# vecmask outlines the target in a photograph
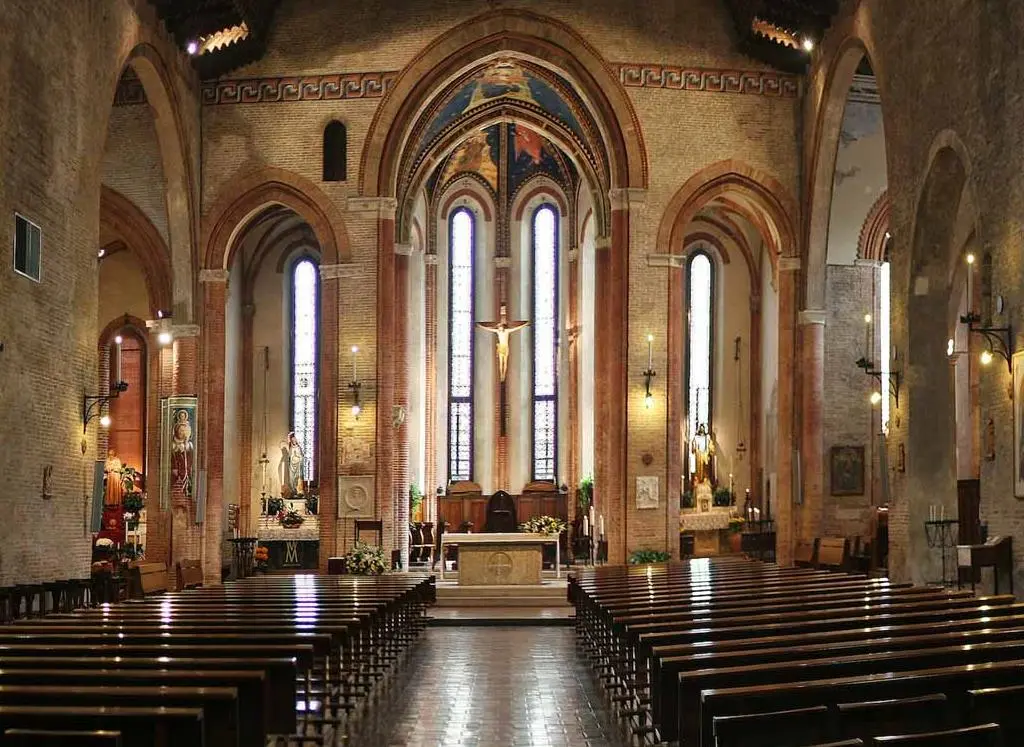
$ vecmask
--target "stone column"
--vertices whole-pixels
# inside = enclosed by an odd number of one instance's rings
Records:
[[[317,476],[319,491],[318,511],[320,534],[319,565],[321,572],[326,572],[328,558],[338,553],[337,486],[339,429],[339,402],[339,392],[344,388],[339,385],[340,352],[339,347],[339,299],[341,279],[358,270],[358,266],[338,265],[320,265],[320,353],[318,407],[318,457]]]
[[[380,198],[378,202],[377,328],[376,333],[376,464],[375,477],[378,515],[383,523],[383,548],[388,558],[395,545],[396,514],[394,501],[395,433],[392,420],[392,409],[394,402],[394,378],[396,373],[395,332],[396,309],[394,296],[395,280],[395,220],[396,202],[394,198]]]
[[[778,274],[779,304],[778,369],[777,492],[772,498],[771,512],[776,521],[777,561],[780,565],[789,565],[792,561],[794,541],[794,493],[799,487],[793,481],[794,445],[796,441],[794,392],[795,385],[797,294],[798,296],[800,261],[798,257],[783,256],[779,259]]]
[[[438,259],[436,253],[424,254],[425,268],[425,375],[426,379],[425,394],[425,481],[424,489],[425,517],[427,521],[437,521],[437,506],[436,489],[440,483],[437,473],[437,379],[436,367],[437,347],[437,269]]]
[[[408,322],[409,266],[412,248],[410,244],[395,244],[395,279],[393,292],[395,311],[394,341],[395,369],[393,393],[395,413],[394,425],[394,499],[396,511],[395,543],[401,549],[402,569],[408,569],[409,541],[408,525],[410,520],[409,499],[410,471],[409,438],[409,425],[406,420],[409,403],[409,362],[408,357],[409,335]]]
[[[763,464],[761,450],[761,421],[763,404],[762,383],[763,338],[762,323],[762,300],[760,294],[750,296],[750,346],[748,370],[749,388],[749,426],[748,455],[750,467],[750,477],[749,484],[743,488],[751,488],[751,500],[758,505],[762,495],[761,469]],[[741,493],[737,500],[745,499],[745,493]]]
[[[800,540],[811,541],[823,533],[824,495],[823,424],[825,324],[826,315],[824,310],[804,310],[799,313],[800,337],[800,374],[801,390],[800,410],[801,414],[800,443],[803,502],[798,536]]]
[[[172,568],[171,547],[171,515],[169,510],[161,510],[159,502],[159,468],[161,455],[160,420],[160,400],[171,395],[171,351],[165,346],[160,345],[154,329],[147,342],[150,363],[149,368],[147,414],[148,419],[147,430],[147,462],[148,466],[146,478],[148,496],[146,508],[146,534],[144,546],[147,558],[155,562],[164,562]]]

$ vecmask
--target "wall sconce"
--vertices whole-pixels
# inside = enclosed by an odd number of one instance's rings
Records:
[[[890,395],[893,397],[896,409],[899,409],[899,403],[901,376],[901,372],[897,370],[893,370],[886,372],[876,369],[875,364],[864,356],[856,362],[856,366],[862,369],[866,375],[872,376],[881,384],[883,376],[888,377]],[[881,402],[882,396],[880,392],[876,390],[870,395],[870,401],[872,405],[877,405]]]
[[[970,333],[980,334],[986,340],[987,348],[980,354],[980,361],[984,366],[990,365],[996,354],[1003,357],[1012,375],[1012,335],[1010,326],[998,327],[982,326],[981,316],[973,311],[972,294],[972,280],[975,255],[969,252],[964,258],[968,265],[967,276],[967,288],[968,312],[960,317],[960,322],[966,324]]]
[[[647,369],[642,374],[645,380],[645,407],[650,410],[653,405],[653,397],[651,389],[651,383],[656,374],[653,368],[653,335],[647,335],[649,357]]]
[[[83,435],[87,432],[88,423],[94,418],[98,416],[101,427],[108,428],[111,422],[109,415],[102,412],[104,406],[108,404],[110,400],[117,398],[121,393],[127,390],[129,385],[121,379],[121,355],[123,339],[121,335],[117,335],[114,339],[115,351],[113,361],[115,377],[114,383],[110,387],[110,391],[104,395],[84,395],[82,407],[83,429]]]
[[[362,383],[358,380],[357,367],[357,358],[359,350],[358,346],[352,346],[351,350],[352,356],[352,379],[347,385],[353,394],[353,398],[352,413],[354,418],[358,419],[361,412],[360,398],[360,394]]]

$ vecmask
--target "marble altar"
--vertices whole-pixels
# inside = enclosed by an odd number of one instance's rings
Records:
[[[459,585],[526,585],[542,583],[542,548],[544,544],[554,543],[556,547],[556,577],[560,577],[560,560],[558,547],[558,535],[523,533],[446,533],[442,535],[440,557],[445,558],[444,546],[458,545]],[[445,577],[442,563],[441,578]]]

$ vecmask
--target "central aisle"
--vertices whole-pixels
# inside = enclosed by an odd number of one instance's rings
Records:
[[[349,744],[358,747],[614,747],[622,744],[588,669],[577,658],[574,633],[571,627],[474,627],[428,629],[401,675],[405,682],[396,684],[383,701],[370,709],[372,720],[355,727]]]

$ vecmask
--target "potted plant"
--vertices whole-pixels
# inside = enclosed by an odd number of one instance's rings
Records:
[[[140,473],[132,467],[124,465],[119,473],[122,485],[122,499],[121,506],[124,512],[125,528],[130,531],[134,531],[138,528],[141,512],[144,507],[145,500],[144,495],[140,489]]]
[[[253,556],[254,566],[254,570],[256,571],[265,573],[268,567],[269,557],[269,548],[264,545],[257,545],[254,550]]]
[[[670,554],[664,551],[647,549],[639,549],[632,552],[629,558],[629,563],[635,565],[667,562],[670,558]]]
[[[345,573],[356,575],[378,575],[383,574],[388,570],[388,566],[383,549],[379,547],[361,542],[356,542],[353,548],[342,557],[342,566]]]
[[[693,509],[695,506],[693,490],[687,490],[682,493],[680,507],[684,509]]]
[[[284,516],[279,516],[280,525],[286,529],[297,528],[304,522],[304,518],[295,511],[291,510],[286,512],[282,512]]]
[[[734,553],[741,553],[742,539],[742,531],[745,523],[743,518],[738,516],[730,517],[729,524],[729,541],[730,551]]]
[[[314,515],[318,514],[318,508],[319,498],[318,493],[311,489],[308,489],[305,499],[305,510],[308,515]]]
[[[415,484],[410,484],[409,489],[409,514],[410,518],[415,517],[418,510],[422,504],[423,500],[423,494],[419,487]]]
[[[716,488],[713,494],[712,502],[715,507],[727,507],[732,505],[732,494],[729,489],[723,486]]]
[[[284,508],[284,499],[277,496],[272,496],[267,498],[267,516],[273,516],[278,515]]]
[[[594,484],[592,476],[585,476],[580,481],[577,490],[577,497],[580,513],[586,513],[593,502],[593,496]]]

